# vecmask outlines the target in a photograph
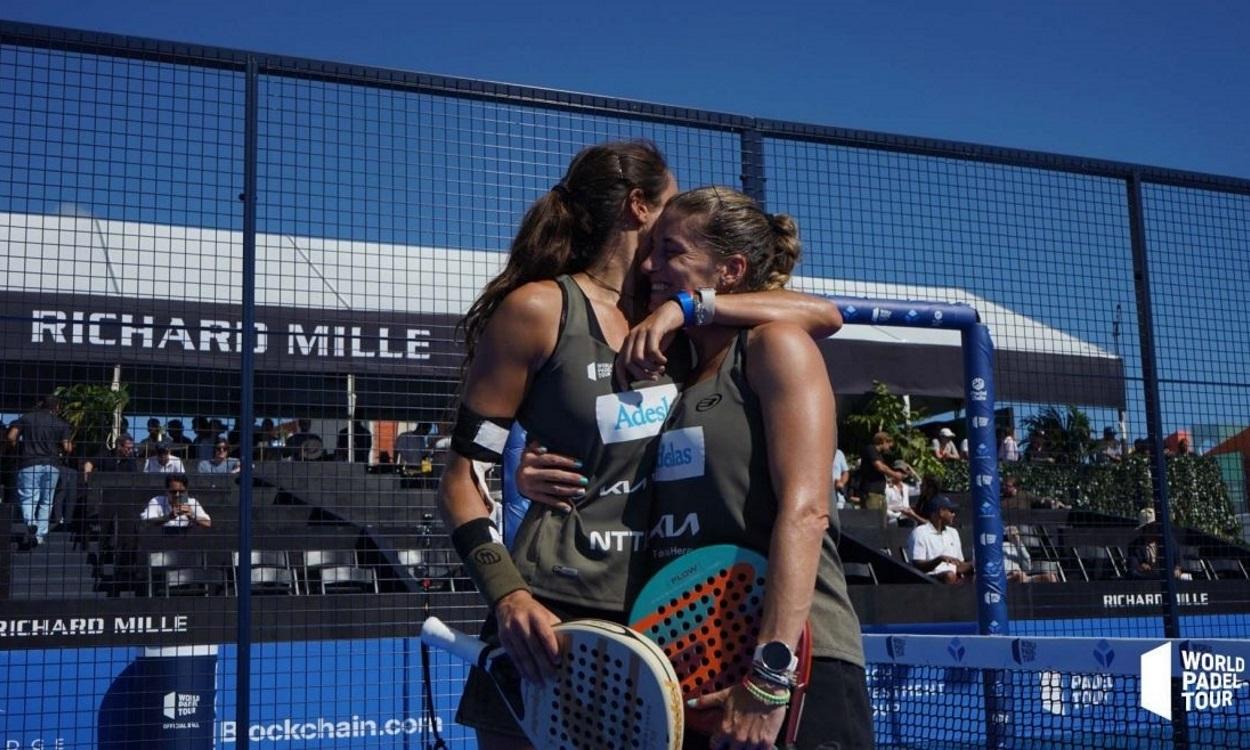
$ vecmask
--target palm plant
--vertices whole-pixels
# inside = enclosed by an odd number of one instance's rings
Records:
[[[122,386],[116,391],[110,385],[77,384],[72,386],[55,388],[54,394],[60,401],[60,414],[73,428],[72,438],[78,446],[75,451],[77,455],[92,456],[98,454],[110,445],[114,426],[114,415],[124,408],[129,398],[126,387]]]
[[[892,394],[886,385],[875,380],[873,394],[862,409],[845,420],[851,434],[846,444],[850,447],[861,447],[871,441],[872,435],[883,430],[892,436],[898,457],[910,464],[920,475],[933,475],[941,479],[945,474],[944,464],[933,455],[929,441],[919,429],[913,426],[913,422],[924,417],[924,410],[914,409],[909,410],[902,396]]]
[[[1080,409],[1072,404],[1065,407],[1047,406],[1034,415],[1021,420],[1029,434],[1026,443],[1028,453],[1040,455],[1052,459],[1058,463],[1081,463],[1094,452],[1095,442],[1092,436],[1089,417]]]

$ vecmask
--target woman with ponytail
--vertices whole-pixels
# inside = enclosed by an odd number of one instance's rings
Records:
[[[684,552],[709,545],[728,544],[749,548],[769,558],[763,618],[752,673],[738,686],[700,698],[695,708],[723,710],[719,731],[714,737],[687,737],[686,747],[771,747],[777,742],[795,682],[793,655],[805,623],[810,623],[813,666],[795,741],[798,748],[872,748],[873,736],[858,618],[850,604],[836,543],[838,522],[829,502],[836,427],[834,398],[822,357],[807,332],[787,322],[772,322],[748,330],[711,324],[685,329],[697,362],[686,375],[682,397],[667,416],[659,441],[658,456],[683,456],[679,465],[658,461],[653,475],[653,517],[697,515],[700,522],[683,535],[650,537],[647,552],[656,569]],[[787,215],[765,213],[747,195],[710,186],[673,197],[653,232],[651,252],[641,265],[650,278],[652,307],[664,305],[674,290],[714,288],[718,305],[741,294],[783,288],[801,254],[796,223]]]
[[[642,345],[648,379],[635,389],[615,362],[646,299],[638,299],[646,284],[639,271],[652,226],[678,187],[658,150],[648,142],[595,145],[576,155],[563,178],[528,210],[513,242],[505,269],[486,287],[463,320],[466,343],[466,376],[438,501],[454,544],[491,610],[482,637],[499,639],[526,680],[550,676],[559,654],[552,626],[563,619],[585,616],[624,621],[629,597],[645,578],[643,548],[650,516],[647,452],[678,395],[689,347],[666,355],[657,349],[671,336],[670,309],[648,319],[656,346]],[[551,504],[534,503],[527,512],[509,553],[490,517],[491,503],[485,490],[484,468],[498,462],[513,420],[525,427],[532,439],[555,455],[574,456],[561,465],[574,487]],[[714,309],[718,324],[749,325],[792,319],[816,337],[831,335],[842,323],[835,306],[822,300],[784,291],[744,294]],[[477,729],[478,746],[486,750],[529,746],[488,678],[474,670],[467,681],[456,720]],[[685,311],[692,303],[684,298],[661,306]]]

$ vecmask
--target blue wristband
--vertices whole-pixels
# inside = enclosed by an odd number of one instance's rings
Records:
[[[684,289],[674,294],[671,298],[679,304],[683,312],[684,320],[684,326],[688,327],[696,324],[696,308],[694,298],[692,294]]]

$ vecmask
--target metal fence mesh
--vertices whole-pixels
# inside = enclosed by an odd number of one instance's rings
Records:
[[[1241,525],[1247,509],[1250,341],[1238,313],[1250,281],[1250,188],[1244,182],[1147,170],[1141,197],[1146,267],[1135,266],[1129,166],[825,129],[556,93],[262,56],[258,80],[256,268],[243,267],[245,55],[226,51],[7,24],[0,28],[0,304],[0,413],[7,427],[58,387],[84,420],[62,468],[43,543],[36,546],[18,492],[22,455],[5,448],[3,516],[10,532],[0,556],[0,657],[5,673],[0,735],[26,743],[58,733],[68,746],[157,747],[168,732],[349,747],[410,747],[426,732],[417,627],[428,612],[470,629],[484,614],[436,516],[435,492],[461,360],[455,322],[498,269],[525,208],[560,179],[571,156],[589,143],[645,137],[660,146],[681,186],[739,186],[797,220],[805,249],[793,286],[816,294],[971,303],[990,327],[997,351],[998,429],[1018,446],[999,466],[1023,491],[1002,513],[1034,563],[1063,582],[1011,588],[1013,631],[1038,635],[1247,637],[1250,561]],[[823,346],[831,375],[884,381],[907,402],[925,442],[960,424],[959,341],[955,333],[852,325]],[[1138,527],[1161,481],[1160,457],[1173,510],[1181,622],[1168,626],[1163,578],[1135,575]],[[236,727],[238,508],[249,494],[252,507],[251,727]],[[951,591],[941,613],[908,606],[884,583],[855,594],[886,619],[863,613],[868,629],[957,628],[976,618],[969,590]],[[212,527],[188,531],[140,516],[168,493],[165,454],[179,460]],[[848,508],[843,527],[882,567],[901,562],[907,532]],[[472,741],[449,721],[464,669],[435,654],[432,687],[444,731],[458,747]],[[254,278],[259,339],[254,384],[241,379],[244,275]],[[969,491],[966,461],[933,462],[929,467],[959,499]],[[868,389],[838,392],[841,417],[869,409]],[[864,439],[843,421],[842,448],[853,462]],[[1153,337],[1159,387],[1148,393],[1146,342]],[[239,449],[242,419],[255,423],[255,449]],[[244,489],[232,470],[251,462],[256,481]],[[1157,401],[1161,431],[1149,431],[1151,401]],[[244,415],[241,396],[251,387],[256,409]],[[158,717],[135,724],[126,711]]]

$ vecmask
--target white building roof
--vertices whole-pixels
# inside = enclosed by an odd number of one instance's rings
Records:
[[[240,303],[242,289],[242,233],[238,231],[55,215],[0,213],[0,290],[68,295],[96,295],[149,299],[179,299],[194,302]],[[459,315],[465,312],[483,285],[501,269],[505,253],[258,233],[256,298],[259,305],[301,308]],[[1109,351],[959,288],[879,283],[798,276],[792,281],[792,288],[814,294],[968,304],[977,310],[990,329],[996,348],[1113,359]],[[847,325],[838,338],[913,344],[959,346],[959,332],[930,329]]]

